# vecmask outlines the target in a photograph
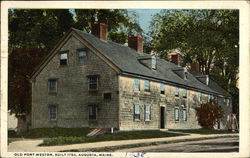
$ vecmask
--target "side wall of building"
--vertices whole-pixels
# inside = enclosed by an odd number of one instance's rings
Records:
[[[169,85],[165,85],[165,94],[160,93],[160,83],[152,81],[150,81],[150,92],[144,91],[144,84],[145,80],[140,79],[140,90],[134,90],[134,78],[131,77],[119,76],[119,89],[120,111],[120,129],[123,130],[153,129],[157,129],[161,128],[161,107],[165,107],[165,113],[164,117],[165,127],[163,128],[174,129],[190,129],[201,128],[197,120],[195,107],[199,106],[200,104],[208,101],[208,94],[206,94],[191,90],[187,90],[187,96],[183,98],[183,89],[178,87],[179,95],[176,97],[175,92],[176,87]],[[221,122],[221,128],[224,128],[226,121],[226,117],[231,111],[230,104],[228,105],[224,102],[224,98],[218,98],[218,103],[222,106],[225,113],[223,118]],[[145,121],[145,105],[151,106],[151,121]],[[140,120],[134,118],[135,111],[134,107],[135,103],[140,105]],[[179,116],[177,121],[176,116],[175,109],[178,109]],[[184,116],[183,111],[186,111],[186,120]]]
[[[67,42],[63,46],[59,51],[68,51],[68,66],[60,66],[59,54],[56,54],[43,69],[35,79],[32,84],[32,128],[49,127],[66,127],[70,128],[75,127],[118,127],[118,77],[116,72],[101,59],[89,49],[87,49],[87,58],[83,63],[79,63],[77,49],[87,47],[74,36],[71,36]],[[87,75],[99,75],[98,84],[98,90],[94,92],[90,92],[88,89],[88,80]],[[57,78],[57,94],[48,94],[48,80],[52,78]],[[97,120],[89,120],[89,110],[88,106],[91,104],[97,104]],[[50,110],[49,105],[53,104],[57,106],[57,120],[50,120]],[[111,93],[111,100],[104,100],[103,93]]]

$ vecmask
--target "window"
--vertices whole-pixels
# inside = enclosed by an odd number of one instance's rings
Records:
[[[52,120],[56,120],[57,118],[57,106],[55,105],[49,105],[50,113],[50,119]]]
[[[61,52],[60,55],[60,65],[67,65],[67,62],[68,56],[67,52]]]
[[[78,57],[79,63],[83,63],[86,59],[87,57],[87,53],[85,49],[78,49]]]
[[[160,92],[161,94],[165,94],[165,85],[164,84],[160,84]]]
[[[98,88],[98,76],[96,75],[90,75],[89,77],[88,75],[89,85],[89,90],[97,90]]]
[[[152,58],[151,63],[152,61],[151,65],[152,63],[152,69],[156,69],[156,58]]]
[[[89,120],[96,120],[97,118],[97,106],[95,105],[90,105],[88,106],[89,108]]]
[[[111,93],[104,93],[104,99],[107,100],[111,100]]]
[[[145,80],[145,86],[144,90],[148,92],[150,91],[150,81],[149,80]]]
[[[186,109],[182,109],[182,119],[185,121],[187,121],[187,114]]]
[[[228,99],[226,99],[227,106],[229,106],[230,102],[230,100]]]
[[[140,105],[138,104],[134,104],[134,119],[136,120],[140,120]]]
[[[145,105],[145,121],[150,121],[151,119],[151,106],[147,105]]]
[[[134,90],[140,90],[140,80],[138,79],[134,79]]]
[[[208,95],[208,101],[212,100],[211,99],[211,95]]]
[[[183,98],[186,98],[187,96],[187,90],[185,89],[183,89]]]
[[[179,109],[177,108],[176,107],[174,113],[175,111],[175,116],[174,114],[175,118],[175,121],[179,121]]]
[[[198,95],[198,101],[200,102],[202,99],[202,94],[200,92]]]
[[[176,87],[175,90],[175,96],[179,96],[179,88]]]
[[[49,86],[48,90],[49,88],[49,93],[56,93],[57,91],[57,79],[49,79]]]

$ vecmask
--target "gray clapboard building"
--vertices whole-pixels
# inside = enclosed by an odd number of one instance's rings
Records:
[[[201,128],[198,124],[194,108],[201,103],[212,99],[222,106],[224,111],[224,116],[221,120],[220,125],[221,128],[225,127],[226,117],[232,111],[230,98],[225,91],[207,76],[200,73],[198,63],[193,63],[190,69],[180,66],[181,58],[181,54],[177,52],[169,54],[171,62],[159,58],[153,55],[143,53],[143,41],[141,37],[134,35],[129,37],[127,46],[112,42],[106,39],[106,24],[96,22],[93,25],[91,34],[72,28],[58,43],[32,75],[32,128],[51,127],[69,127],[116,128],[120,130],[157,129],[180,129]]]

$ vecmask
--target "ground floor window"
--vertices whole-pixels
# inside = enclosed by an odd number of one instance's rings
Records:
[[[150,121],[151,119],[151,106],[147,105],[145,105],[145,121]]]
[[[53,104],[54,105],[49,105],[50,113],[50,119],[52,120],[56,120],[57,118],[57,106]]]
[[[187,113],[186,109],[182,109],[182,118],[185,122],[187,119]]]
[[[97,106],[95,105],[90,105],[88,106],[89,108],[89,120],[96,120],[97,118]]]
[[[136,120],[140,120],[140,105],[138,104],[134,104],[134,119]]]
[[[175,121],[179,121],[179,108],[175,108],[174,112],[175,116],[174,114],[175,118]]]

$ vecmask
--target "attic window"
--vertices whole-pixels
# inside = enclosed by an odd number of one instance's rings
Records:
[[[63,51],[65,52],[61,52],[60,55],[60,65],[67,65],[67,64],[68,60],[67,62],[68,58],[68,54],[67,51]]]
[[[88,78],[88,86],[89,90],[97,90],[98,88],[98,83],[99,75],[91,75],[87,76]]]
[[[151,62],[152,65],[152,69],[156,69],[156,58],[153,57],[151,61],[152,63]]]
[[[85,49],[78,49],[78,59],[79,63],[83,63],[86,59],[87,55],[87,53]]]

